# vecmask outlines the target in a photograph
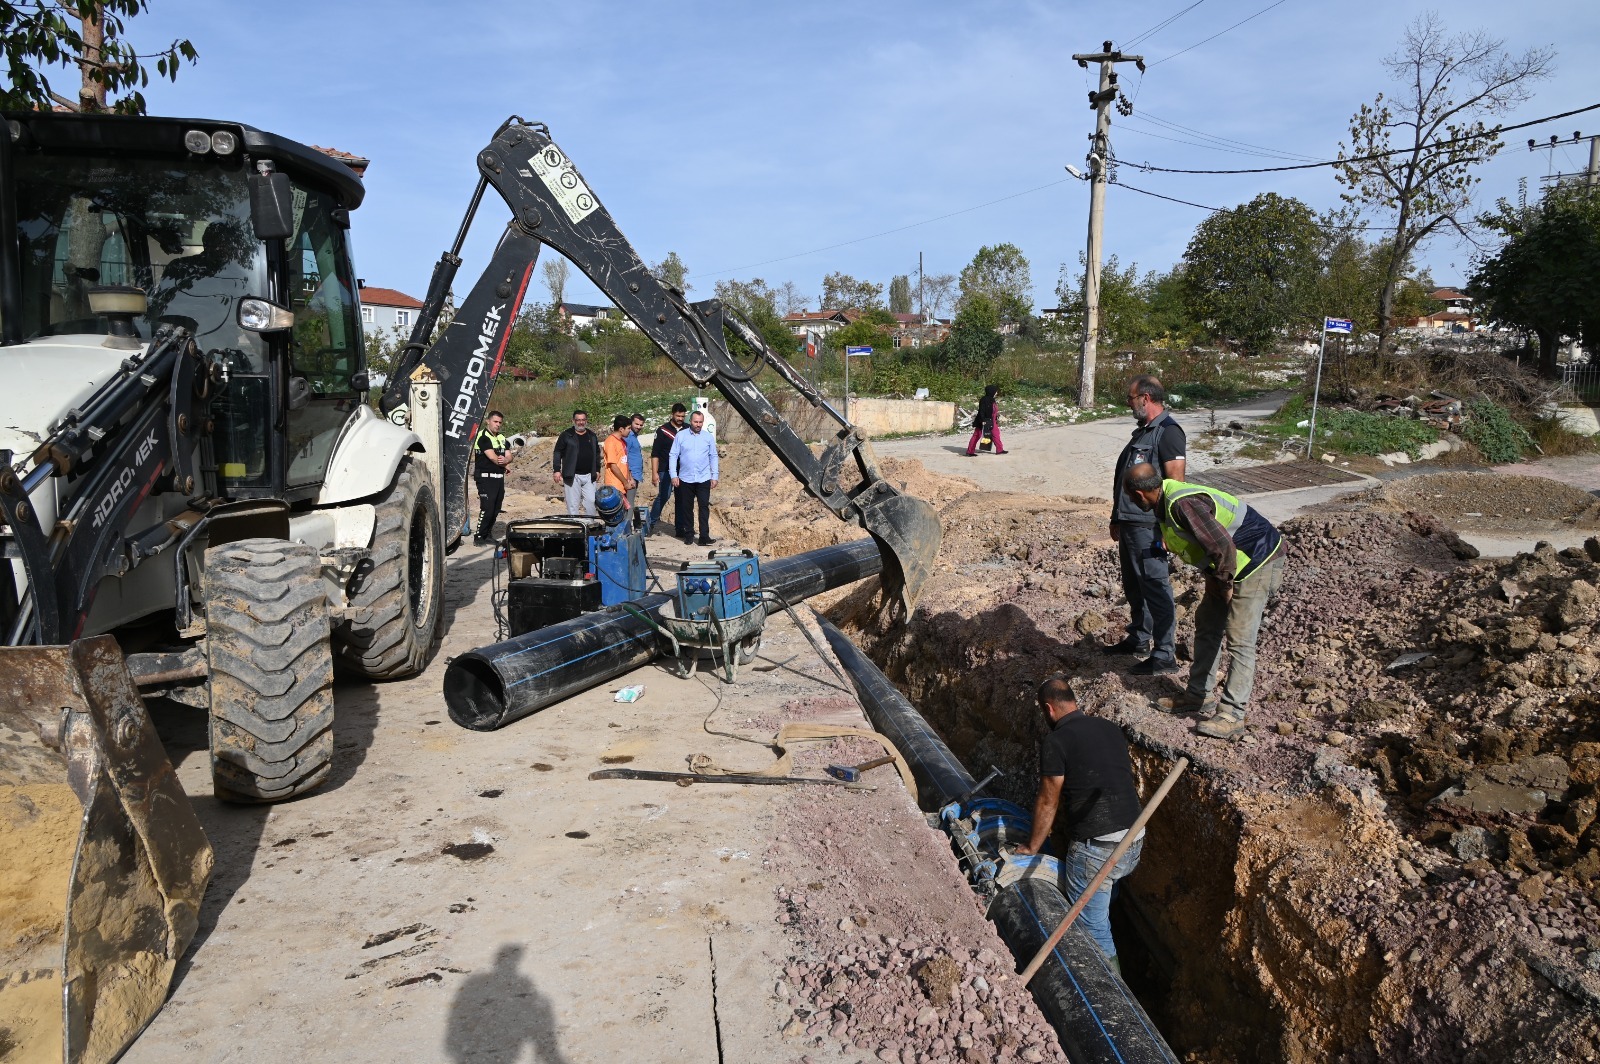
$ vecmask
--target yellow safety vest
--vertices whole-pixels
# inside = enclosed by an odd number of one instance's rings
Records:
[[[1242,523],[1248,506],[1236,497],[1219,490],[1175,480],[1165,479],[1162,483],[1163,491],[1160,516],[1161,532],[1167,548],[1192,565],[1204,569],[1207,559],[1205,548],[1176,522],[1172,507],[1181,499],[1202,494],[1211,500],[1217,521],[1232,538]],[[1252,558],[1236,547],[1236,561],[1235,574],[1242,573],[1251,565]]]

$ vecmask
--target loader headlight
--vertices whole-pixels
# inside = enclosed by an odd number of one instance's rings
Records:
[[[251,297],[240,301],[238,313],[239,324],[242,328],[259,333],[282,331],[293,327],[295,319],[293,312],[264,299]]]
[[[209,138],[210,150],[219,155],[230,155],[238,148],[238,139],[234,133],[224,130],[219,130],[211,134]]]
[[[203,130],[188,130],[184,136],[184,144],[187,150],[195,154],[202,154],[211,150],[211,136]]]

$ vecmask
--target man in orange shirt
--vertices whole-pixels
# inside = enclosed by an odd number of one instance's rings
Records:
[[[628,491],[635,487],[636,482],[629,472],[626,441],[632,430],[632,421],[627,415],[618,415],[614,418],[612,431],[602,445],[602,461],[603,465],[602,486],[614,487],[626,497]]]

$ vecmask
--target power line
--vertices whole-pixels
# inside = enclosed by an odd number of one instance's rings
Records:
[[[1205,0],[1197,0],[1149,29],[1121,43],[1121,47],[1130,49],[1139,43],[1175,22],[1185,14],[1199,6]]]
[[[1239,169],[1186,169],[1155,166],[1147,163],[1127,163],[1145,172],[1224,175],[1281,172],[1314,169],[1375,160],[1412,152],[1414,148],[1401,148],[1367,155],[1341,159],[1282,166]],[[1429,151],[1455,144],[1493,137],[1509,132],[1543,124],[1599,109],[1599,103],[1517,124],[1492,128],[1481,133],[1441,141],[1426,146]]]
[[[1242,147],[1255,149],[1303,161],[1313,161],[1315,157],[1273,148],[1212,134],[1165,119],[1147,110],[1141,110],[1131,116],[1160,125],[1164,127],[1222,143]]]
[[[1048,183],[972,206],[891,229],[821,247],[740,266],[713,271],[697,271],[687,275],[701,278],[716,277],[824,252],[893,234],[954,217],[1064,184],[1075,179],[1063,178]]]
[[[1233,147],[1167,135],[1136,127],[1125,126],[1123,130],[1175,143],[1228,153],[1272,159],[1282,159],[1287,154],[1269,150],[1259,150]]]
[[[1168,196],[1126,184],[1120,181],[1113,181],[1114,186],[1155,198],[1193,207],[1215,213],[1237,209],[1214,207]],[[1380,230],[1393,231],[1396,226],[1337,224],[1326,224],[1319,222],[1318,227],[1354,231]]]
[[[1162,64],[1203,45],[1235,29],[1284,3],[1286,0],[1275,0],[1275,2],[1227,28],[1188,47],[1148,65],[1153,66]]]

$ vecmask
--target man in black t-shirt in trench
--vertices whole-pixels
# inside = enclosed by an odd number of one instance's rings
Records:
[[[1062,830],[1071,842],[1062,865],[1064,894],[1073,904],[1099,872],[1139,816],[1141,807],[1133,776],[1126,737],[1116,723],[1081,712],[1068,678],[1058,675],[1044,681],[1037,692],[1038,703],[1052,728],[1041,747],[1040,785],[1033,812],[1032,833],[1027,845],[1014,848],[1017,855],[1036,854],[1050,836],[1060,809]],[[1109,906],[1116,883],[1134,870],[1141,858],[1143,829],[1080,915],[1085,929],[1120,974],[1109,918]]]

